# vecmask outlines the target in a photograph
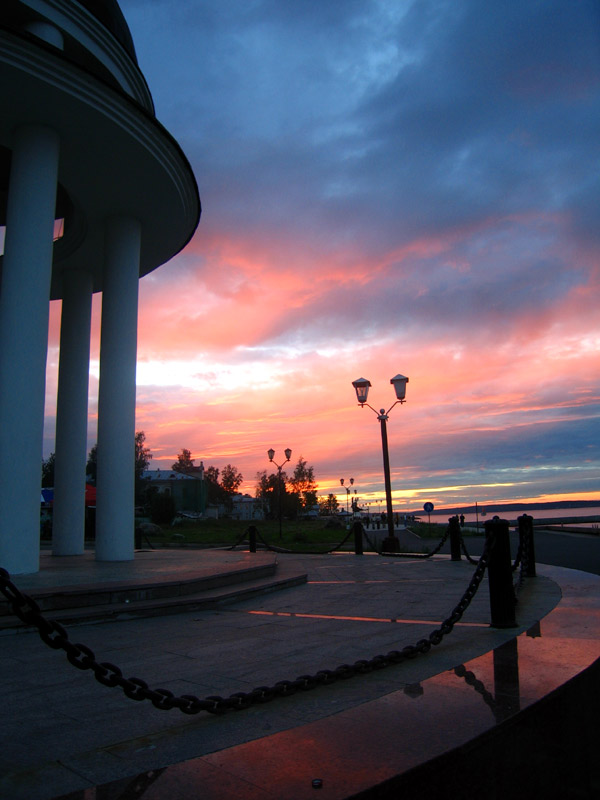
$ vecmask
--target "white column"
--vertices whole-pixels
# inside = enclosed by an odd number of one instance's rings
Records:
[[[106,561],[132,560],[134,555],[135,421],[138,293],[141,226],[136,219],[115,217],[107,220],[105,246],[105,269],[103,282],[98,420],[96,538],[96,559]]]
[[[14,139],[7,209],[5,248],[0,296],[0,565],[15,574],[37,572],[39,567],[41,466],[45,393],[45,375],[48,338],[49,303],[53,248],[52,244],[59,155],[59,137],[55,131],[41,126],[28,125],[17,130]]]
[[[85,516],[85,469],[87,457],[87,431],[92,282],[91,274],[84,270],[70,270],[63,276],[63,288],[56,430],[53,521],[53,554],[58,556],[83,554],[84,550]]]

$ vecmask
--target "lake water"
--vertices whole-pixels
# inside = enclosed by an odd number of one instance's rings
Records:
[[[592,506],[569,508],[532,509],[526,508],[507,511],[481,506],[479,510],[479,523],[482,528],[486,520],[492,519],[495,515],[510,520],[515,520],[525,512],[535,519],[546,520],[566,518],[573,519],[583,517],[600,516],[600,506],[596,507]],[[581,527],[598,528],[600,525],[599,521],[593,522],[580,521],[571,523]],[[441,512],[431,514],[431,521],[439,523],[447,520]],[[465,522],[471,524],[476,523],[477,518],[475,513],[466,513]],[[418,515],[422,521],[428,521],[428,515],[422,510]],[[448,516],[452,515],[449,510]]]

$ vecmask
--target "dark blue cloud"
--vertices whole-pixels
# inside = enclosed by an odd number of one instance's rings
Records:
[[[596,247],[600,244],[600,7],[596,0],[418,0],[404,3],[253,0],[122,0],[141,64],[155,98],[159,117],[181,142],[197,173],[204,209],[194,254],[177,260],[181,282],[192,271],[208,279],[215,268],[230,270],[257,314],[270,318],[253,343],[266,360],[287,347],[305,355],[325,348],[387,342],[392,352],[411,355],[435,346],[461,349],[469,363],[495,358],[500,345],[508,346],[502,364],[525,379],[530,363],[534,374],[551,339],[548,382],[539,387],[532,378],[526,388],[541,410],[523,416],[511,405],[514,426],[453,436],[437,433],[435,416],[457,412],[443,405],[431,412],[432,434],[395,462],[412,464],[419,481],[428,469],[434,482],[455,469],[458,481],[506,480],[511,467],[559,490],[561,464],[587,488],[588,475],[576,467],[588,455],[597,466],[598,418],[586,359],[568,362],[557,355],[563,337],[576,354],[578,339],[587,338],[592,356],[598,319],[577,310],[598,303]],[[283,315],[264,307],[270,272],[305,275],[305,283]],[[257,258],[263,268],[259,277],[244,274],[243,258],[222,264],[201,243],[230,240]],[[487,385],[478,401],[478,375],[473,373],[469,411],[476,427],[493,405]],[[371,430],[355,453],[356,464],[380,461]],[[230,285],[216,280],[209,289],[229,301]],[[577,364],[582,364],[581,379],[569,394]],[[242,349],[231,354],[231,364],[247,356]],[[556,411],[556,398],[567,398],[567,408]]]
[[[142,30],[153,21],[166,25],[162,60],[140,47],[140,59],[162,107],[197,168],[209,227],[213,217],[244,230],[287,227],[290,232],[350,241],[367,253],[384,251],[409,238],[534,208],[572,211],[575,224],[593,232],[598,211],[598,183],[589,175],[597,161],[600,136],[600,25],[598,5],[590,0],[483,4],[477,0],[428,1],[406,4],[406,13],[395,13],[374,2],[319,3],[315,2],[154,2],[151,7],[136,0],[124,0],[123,9]]]

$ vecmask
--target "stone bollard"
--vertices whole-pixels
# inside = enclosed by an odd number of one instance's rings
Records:
[[[450,531],[450,539],[451,561],[461,561],[461,533],[459,521],[459,516],[454,516],[448,519]]]
[[[249,549],[251,553],[257,553],[257,543],[256,545],[257,537],[257,530],[255,526],[249,526],[248,531]]]
[[[354,541],[354,545],[355,555],[363,555],[363,537],[364,531],[362,523],[358,521],[356,521],[353,526]]]
[[[518,518],[519,539],[526,577],[536,577],[536,570],[533,519],[530,515],[524,514]]]
[[[496,518],[485,523],[486,538],[491,545],[488,567],[491,617],[491,626],[499,628],[509,628],[517,626],[515,615],[515,597],[512,579],[512,569],[508,521]]]

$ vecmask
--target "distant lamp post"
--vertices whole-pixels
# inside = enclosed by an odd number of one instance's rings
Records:
[[[351,383],[355,389],[358,402],[361,407],[368,406],[376,414],[381,426],[385,490],[386,494],[387,516],[388,535],[382,544],[384,551],[391,552],[399,552],[399,541],[395,535],[394,527],[391,486],[387,429],[387,421],[391,410],[399,403],[405,403],[406,385],[409,381],[408,377],[398,374],[389,381],[394,387],[397,399],[387,412],[382,408],[378,413],[367,401],[368,395],[371,384],[367,379],[359,378]]]
[[[285,461],[278,465],[274,460],[275,451],[272,449],[268,449],[267,454],[270,462],[272,462],[278,468],[278,508],[279,530],[279,538],[282,539],[282,467],[290,460],[292,452],[291,448],[286,448],[284,452],[286,457]]]
[[[351,488],[347,486],[345,486],[345,480],[344,478],[340,478],[340,482],[341,486],[345,488],[347,494],[346,503],[346,510],[348,514],[349,512],[349,496],[351,493]],[[354,484],[354,478],[349,478],[349,482],[351,486]]]
[[[358,504],[359,499],[357,496],[357,491],[355,488],[354,493],[354,497],[351,502],[351,506],[353,509],[353,518],[354,520],[355,515],[359,509]]]

